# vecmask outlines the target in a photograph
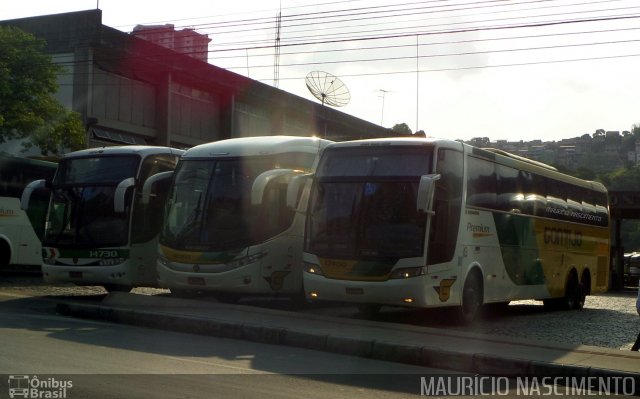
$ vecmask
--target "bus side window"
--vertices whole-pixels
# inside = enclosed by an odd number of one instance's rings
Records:
[[[159,181],[152,190],[152,195],[148,204],[144,205],[141,203],[142,185],[150,176],[159,173],[173,170],[177,162],[177,156],[170,154],[158,154],[145,159],[141,167],[141,171],[139,177],[141,184],[135,199],[133,215],[133,222],[131,227],[132,235],[132,242],[137,243],[148,241],[158,234],[162,226],[164,205],[170,188],[170,180]]]
[[[256,237],[257,240],[264,240],[272,237],[284,231],[292,225],[296,211],[286,206],[287,183],[276,180],[269,183],[265,189],[264,202],[259,208],[261,209],[255,214],[261,219],[260,223],[256,224],[260,230],[259,237]]]
[[[449,261],[453,258],[456,244],[462,204],[463,156],[461,152],[441,148],[438,152],[438,160],[435,171],[442,177],[437,181],[434,196],[434,207],[435,215],[432,220],[430,229],[427,264],[434,264]]]
[[[491,209],[496,209],[496,172],[494,163],[483,159],[472,157],[468,157],[469,164],[467,167],[468,174],[467,195],[467,205],[476,206]]]
[[[522,195],[522,191],[518,184],[518,172],[516,169],[499,164],[496,165],[497,185],[496,190],[497,188],[496,208],[503,211],[517,213],[522,213],[522,201],[524,198]]]

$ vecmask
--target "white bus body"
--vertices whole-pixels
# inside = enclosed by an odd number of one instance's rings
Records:
[[[429,139],[397,138],[335,143],[326,148],[316,171],[308,204],[304,259],[304,286],[308,299],[358,302],[362,310],[374,311],[382,305],[417,307],[456,307],[462,322],[473,320],[483,304],[501,304],[520,299],[541,299],[549,306],[581,308],[586,294],[606,291],[608,281],[609,221],[606,189],[600,183],[589,182],[561,174],[551,167],[504,153],[479,149],[453,141]]]
[[[264,136],[229,139],[197,146],[187,151],[181,159],[173,177],[159,246],[158,273],[160,286],[169,288],[174,292],[191,292],[206,291],[215,292],[228,299],[247,294],[287,294],[302,293],[301,259],[304,216],[297,208],[303,209],[308,193],[307,175],[312,171],[322,150],[330,141],[311,137],[285,136]]]
[[[166,147],[144,146],[122,146],[88,149],[66,154],[60,162],[51,186],[51,197],[48,211],[42,251],[42,268],[44,280],[49,283],[70,282],[80,285],[102,285],[108,290],[128,290],[136,286],[157,286],[155,267],[157,252],[157,239],[168,187],[155,187],[153,198],[144,205],[141,200],[142,188],[148,178],[157,173],[173,170],[180,156],[184,151]],[[25,191],[23,206],[28,206],[29,193]]]
[[[47,204],[46,190],[40,190],[34,193],[33,206],[27,211],[22,210],[20,204],[20,197],[27,184],[36,179],[52,180],[56,168],[56,163],[11,156],[1,155],[0,160],[0,270],[6,270],[10,266],[17,269],[27,266],[39,268],[42,261],[41,252],[41,238],[43,234]]]

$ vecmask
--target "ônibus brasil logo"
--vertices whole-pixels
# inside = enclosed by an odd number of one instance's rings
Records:
[[[62,399],[67,398],[68,393],[73,385],[71,380],[62,380],[50,377],[40,379],[38,376],[18,375],[10,375],[8,379],[9,395],[10,398],[23,398]]]

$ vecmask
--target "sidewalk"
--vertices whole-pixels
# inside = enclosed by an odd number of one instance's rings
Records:
[[[390,361],[486,375],[545,377],[634,377],[636,389],[640,388],[640,353],[591,346],[532,341],[408,325],[306,314],[246,306],[204,302],[194,300],[113,292],[100,303],[80,303],[72,301],[58,301],[57,309],[61,314],[99,319],[148,327],[305,348]]]

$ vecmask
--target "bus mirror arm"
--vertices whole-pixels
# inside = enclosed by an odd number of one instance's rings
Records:
[[[36,180],[29,183],[25,188],[22,193],[21,198],[21,210],[25,211],[28,210],[29,206],[30,199],[33,192],[38,189],[46,188],[47,186],[46,180],[42,179],[40,180]]]
[[[425,213],[431,216],[435,214],[432,209],[433,203],[433,198],[435,191],[435,182],[441,178],[441,174],[430,174],[421,176],[419,185],[418,190],[416,206],[418,211]]]
[[[309,173],[296,176],[292,178],[287,188],[286,201],[286,205],[288,208],[295,209],[297,208],[298,194],[300,190],[300,187],[304,185],[312,176],[312,174]]]
[[[264,192],[268,183],[277,178],[283,176],[290,175],[296,172],[291,169],[273,169],[264,172],[257,176],[254,181],[251,190],[251,205],[261,205],[263,201]]]
[[[114,199],[114,212],[119,213],[123,213],[125,210],[125,200],[126,190],[130,187],[135,186],[135,178],[131,177],[121,181],[116,188]]]
[[[165,172],[158,173],[149,177],[145,182],[142,189],[142,194],[141,203],[147,205],[150,201],[152,188],[155,183],[159,181],[168,179],[172,177],[175,171],[167,171]]]

